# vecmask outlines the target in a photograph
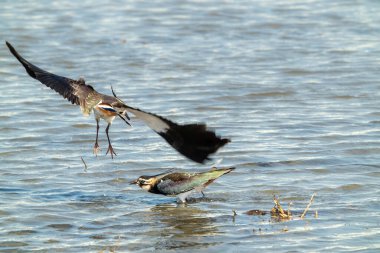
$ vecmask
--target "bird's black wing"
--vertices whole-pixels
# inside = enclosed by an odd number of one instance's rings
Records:
[[[231,141],[228,139],[217,136],[214,131],[207,129],[206,124],[189,124],[181,125],[173,122],[161,116],[152,113],[146,112],[136,108],[127,107],[127,110],[132,113],[138,118],[144,121],[148,126],[162,137],[174,148],[181,154],[194,161],[200,163],[204,163],[205,160],[209,160],[209,155],[215,153],[220,148]]]
[[[19,54],[9,42],[5,42],[11,52],[17,59],[25,68],[27,73],[33,78],[39,81],[57,92],[72,103],[72,104],[83,105],[85,99],[89,93],[95,90],[90,86],[85,84],[85,82],[83,79],[75,80],[50,73],[37,67],[26,60]]]

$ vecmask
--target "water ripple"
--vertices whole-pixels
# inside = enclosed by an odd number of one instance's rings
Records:
[[[379,251],[379,178],[380,174],[379,111],[379,39],[380,6],[377,2],[289,1],[156,1],[117,1],[110,3],[87,1],[41,1],[37,2],[5,0],[0,11],[0,36],[14,44],[23,56],[40,67],[54,73],[76,79],[82,77],[99,91],[111,95],[111,84],[120,97],[130,105],[162,115],[180,123],[205,122],[220,135],[231,138],[232,142],[215,155],[213,161],[203,165],[197,165],[183,158],[156,134],[133,117],[131,128],[116,119],[109,131],[117,156],[112,160],[105,154],[107,142],[102,121],[99,135],[101,153],[96,157],[92,154],[96,125],[93,117],[83,117],[79,109],[28,76],[4,45],[0,51],[1,76],[0,101],[2,108],[0,115],[0,248],[7,252],[50,251],[54,252],[207,251],[272,252]],[[194,172],[208,170],[214,163],[235,166],[235,171],[218,179],[205,190],[206,198],[195,194],[188,205],[177,205],[174,198],[146,193],[128,182],[142,175],[156,174],[171,169]],[[317,195],[306,218],[279,222],[267,216],[247,216],[246,211],[254,209],[268,211],[273,207],[273,195],[279,195],[285,207],[289,203],[296,214],[302,212],[314,191]],[[316,210],[320,218],[313,218]]]

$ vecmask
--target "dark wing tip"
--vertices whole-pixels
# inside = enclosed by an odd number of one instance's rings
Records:
[[[231,142],[231,139],[224,138],[223,140],[227,143]]]
[[[12,45],[7,41],[5,41],[6,44],[9,49],[14,49]]]
[[[220,142],[222,146],[226,145],[226,144],[231,142],[231,140],[227,138],[222,138],[224,139],[220,139]],[[220,138],[219,136],[218,138]]]
[[[216,152],[220,148],[227,144],[230,140],[216,135],[214,131],[207,129],[207,125],[202,123],[196,124],[191,124],[181,125],[173,122],[161,116],[128,106],[126,106],[126,109],[142,120],[153,130],[163,138],[175,149],[184,156],[198,163],[203,163],[207,160],[210,160],[208,156]]]
[[[172,122],[171,121],[170,127],[167,131],[159,133],[169,144],[179,152],[190,159],[194,161],[199,163],[203,163],[207,160],[210,160],[209,155],[215,153],[220,148],[227,144],[230,140],[226,138],[222,138],[216,135],[214,131],[208,130],[205,124],[198,124],[178,125]]]
[[[6,44],[10,51],[14,56],[24,67],[27,72],[32,78],[37,79],[37,77],[35,72],[36,71],[32,69],[36,67],[34,66],[24,59],[15,49],[7,40],[6,43]]]
[[[13,54],[19,61],[21,57],[20,56],[13,46],[7,41],[6,40],[6,44],[12,54]]]
[[[43,84],[49,87],[57,92],[72,103],[79,105],[81,100],[90,90],[95,90],[90,86],[86,85],[84,79],[74,80],[61,76],[56,75],[43,70],[24,59],[7,40],[6,44],[10,51],[15,57],[24,67],[27,73],[33,78],[39,81]],[[77,93],[82,93],[82,95],[75,94],[74,91]]]

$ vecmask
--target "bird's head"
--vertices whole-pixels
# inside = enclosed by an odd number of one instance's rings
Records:
[[[144,176],[146,175],[141,176],[137,179],[130,182],[130,184],[135,184],[139,186],[141,188],[147,191],[151,191],[160,181],[162,178],[170,174],[172,172],[170,171],[168,172],[167,172],[152,176]]]
[[[147,191],[150,191],[155,185],[157,181],[157,178],[154,176],[140,176],[139,178],[129,183],[131,184],[135,184],[139,186],[141,188]]]

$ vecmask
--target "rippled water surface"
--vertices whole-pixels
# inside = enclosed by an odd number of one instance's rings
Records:
[[[378,252],[380,248],[380,81],[380,1],[374,1],[138,1],[4,1],[0,9],[0,80],[0,252],[143,252],[147,251],[272,252]],[[204,165],[198,165],[184,158],[141,122],[133,118],[131,127],[116,119],[110,130],[117,157],[113,160],[105,154],[107,144],[102,121],[100,136],[101,154],[96,158],[92,153],[96,126],[93,116],[85,119],[79,109],[28,76],[2,42],[9,40],[25,58],[48,71],[76,79],[82,76],[100,92],[111,94],[111,84],[120,97],[130,105],[162,115],[180,123],[205,122],[219,134],[233,140]],[[236,166],[236,171],[220,178],[205,190],[206,198],[194,194],[196,199],[186,205],[177,205],[175,199],[147,193],[128,182],[144,174],[155,174],[174,168],[180,171],[196,172],[210,169],[215,164],[222,166]],[[289,202],[296,216],[302,213],[314,191],[317,195],[305,218],[279,222],[268,216],[249,216],[244,212],[254,209],[269,211],[273,206],[273,195],[279,196],[285,208]],[[85,169],[81,156],[88,165]]]

